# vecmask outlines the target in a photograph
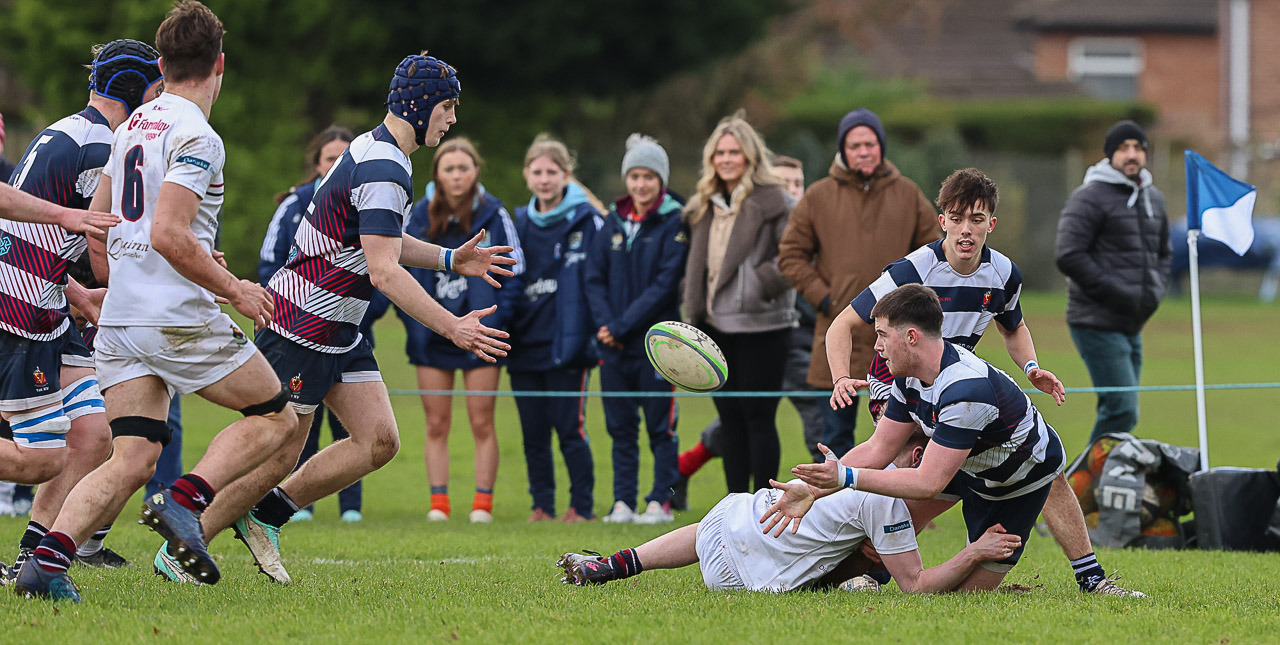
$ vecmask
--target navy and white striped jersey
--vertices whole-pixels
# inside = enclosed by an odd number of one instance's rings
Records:
[[[0,329],[37,341],[51,341],[66,332],[69,322],[65,295],[67,267],[84,253],[88,243],[83,235],[69,232],[56,225],[0,220]],[[110,154],[112,135],[108,120],[96,108],[88,107],[83,111],[59,120],[37,135],[25,152],[12,176],[12,184],[25,192],[69,208],[83,209],[88,207]]]
[[[360,237],[364,234],[400,237],[412,203],[411,163],[385,126],[380,126],[356,138],[321,182],[303,220],[299,224],[287,262],[269,281],[268,288],[274,298],[275,314],[269,328],[304,347],[326,353],[342,353],[356,346],[360,339],[359,325],[374,294]]]
[[[1020,270],[1009,258],[987,246],[983,248],[979,268],[970,274],[960,274],[947,262],[941,239],[914,250],[902,259],[890,264],[877,279],[850,303],[857,314],[868,324],[872,324],[871,311],[880,298],[899,287],[909,284],[922,284],[931,288],[938,294],[944,314],[942,331],[943,339],[972,351],[993,319],[1008,332],[1017,329],[1023,318],[1019,303],[1022,281]],[[888,398],[892,377],[881,356],[875,354],[869,369],[870,399],[883,400]]]
[[[915,377],[896,378],[884,415],[895,421],[918,424],[934,443],[945,447],[970,451],[960,470],[976,478],[975,492],[985,499],[997,500],[1016,497],[1047,485],[1064,467],[1064,449],[1056,432],[1045,422],[1036,408],[1008,375],[962,347],[946,342],[940,372],[936,380],[928,387]]]

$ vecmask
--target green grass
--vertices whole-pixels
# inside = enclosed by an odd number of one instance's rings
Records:
[[[149,573],[158,538],[133,523],[140,502],[132,501],[108,543],[137,564],[125,571],[73,571],[87,601],[79,605],[30,602],[0,594],[1,642],[128,642],[191,639],[200,642],[239,642],[251,640],[545,642],[774,642],[813,638],[883,642],[1060,642],[1133,642],[1161,638],[1171,642],[1280,642],[1280,560],[1273,554],[1099,550],[1103,564],[1154,597],[1145,602],[1081,597],[1053,540],[1033,535],[1023,560],[1007,580],[1033,587],[1027,594],[915,597],[891,589],[879,595],[710,593],[703,588],[697,568],[644,574],[624,583],[586,589],[563,587],[553,563],[560,552],[590,548],[607,552],[641,543],[666,529],[640,526],[524,524],[529,507],[517,416],[510,398],[498,400],[500,458],[494,525],[473,526],[464,521],[471,492],[471,445],[461,401],[456,405],[452,452],[455,519],[447,524],[427,524],[428,493],[422,460],[424,416],[416,396],[393,397],[404,443],[399,457],[365,480],[365,523],[341,524],[333,498],[318,503],[316,521],[287,526],[282,544],[295,585],[278,588],[255,573],[245,549],[224,534],[211,547],[223,564],[224,581],[212,588],[163,585]],[[1268,335],[1280,326],[1280,309],[1243,298],[1205,301],[1206,377],[1209,383],[1279,381],[1280,347]],[[1280,453],[1280,436],[1274,430],[1275,390],[1212,391],[1208,393],[1212,464],[1271,468]],[[1189,302],[1167,301],[1147,329],[1144,384],[1193,383]],[[1063,325],[1061,296],[1031,294],[1024,305],[1039,348],[1040,362],[1073,388],[1090,384]],[[1194,393],[1143,393],[1140,435],[1184,445],[1196,444]],[[1073,452],[1081,448],[1092,424],[1094,396],[1075,393],[1058,409],[1043,395],[1033,396]],[[187,464],[199,457],[212,434],[237,416],[190,397],[185,406]],[[390,318],[378,326],[380,361],[390,388],[411,389],[415,379],[401,352],[403,334]],[[597,513],[611,504],[609,445],[598,400],[587,407],[597,469]],[[955,510],[939,518],[940,529],[920,536],[927,565],[946,559],[964,544],[963,522]],[[717,461],[693,481],[690,512],[678,514],[678,523],[694,522],[725,493]],[[797,416],[786,402],[778,412],[785,468],[805,458]],[[690,447],[713,414],[710,400],[681,402],[681,446]],[[0,517],[0,539],[15,546],[24,522]],[[985,340],[982,354],[1014,370],[996,338]],[[560,490],[559,509],[567,505],[567,491]]]

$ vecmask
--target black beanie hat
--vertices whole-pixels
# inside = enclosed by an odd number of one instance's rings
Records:
[[[1124,120],[1113,125],[1106,135],[1104,143],[1104,150],[1106,158],[1110,159],[1122,143],[1130,139],[1137,140],[1145,151],[1148,147],[1148,141],[1146,133],[1136,122],[1129,120]]]
[[[884,128],[878,116],[873,112],[863,107],[848,113],[842,118],[838,128],[837,149],[843,161],[848,165],[844,150],[844,141],[849,131],[859,126],[865,126],[871,128],[876,134],[880,147],[882,160],[887,157],[887,148]]]

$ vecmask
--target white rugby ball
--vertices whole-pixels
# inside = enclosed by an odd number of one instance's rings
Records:
[[[727,362],[721,350],[710,337],[695,327],[678,321],[665,321],[654,325],[646,332],[645,343],[646,353],[651,364],[669,382],[686,390],[697,392],[708,392],[720,389],[726,382],[728,373]]]

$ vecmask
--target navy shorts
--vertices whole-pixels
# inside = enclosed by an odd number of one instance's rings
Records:
[[[1050,481],[1039,488],[1016,497],[1000,500],[989,500],[977,494],[970,483],[978,479],[960,470],[943,491],[942,495],[959,497],[970,544],[980,538],[987,529],[1001,523],[1006,533],[1020,535],[1023,544],[1008,558],[994,562],[985,562],[980,566],[992,571],[1004,573],[1012,569],[1021,557],[1032,529],[1043,508],[1051,487]]]
[[[63,349],[62,364],[66,366],[94,368],[93,352],[86,342],[81,331],[75,325],[71,325],[66,335],[67,341]]]
[[[272,366],[284,386],[289,390],[291,403],[298,414],[309,414],[315,411],[336,383],[381,382],[382,378],[374,356],[372,347],[367,338],[362,337],[356,347],[344,353],[326,353],[307,348],[283,337],[269,329],[262,329],[255,334],[255,344]]]
[[[0,329],[0,409],[10,413],[42,408],[62,402],[60,375],[63,354],[71,335],[65,333],[58,338],[50,341],[36,341]]]

